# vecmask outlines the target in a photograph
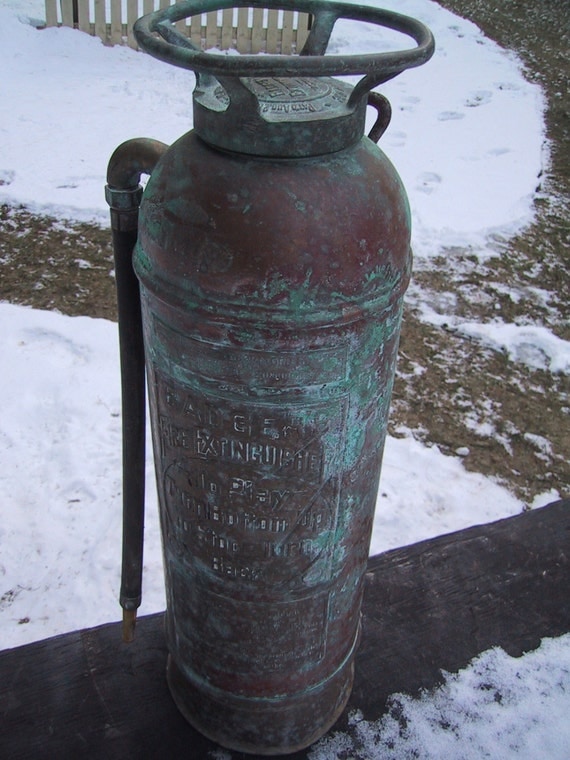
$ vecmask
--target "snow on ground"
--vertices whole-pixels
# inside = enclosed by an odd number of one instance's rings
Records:
[[[541,369],[556,373],[570,374],[570,343],[553,334],[548,328],[540,325],[521,325],[503,322],[499,320],[486,323],[474,322],[463,322],[456,317],[450,320],[448,315],[438,313],[424,303],[421,308],[423,321],[438,325],[444,325],[455,332],[476,340],[493,350],[506,353],[512,361],[523,364],[533,369]]]
[[[117,601],[120,543],[120,407],[116,326],[103,320],[68,317],[0,303],[0,397],[4,399],[0,427],[0,647],[7,648],[65,631],[119,619]],[[384,86],[395,113],[382,145],[402,175],[413,207],[415,255],[429,257],[447,243],[482,247],[491,230],[509,235],[532,218],[532,197],[545,154],[542,93],[525,80],[516,59],[485,38],[476,27],[427,0],[387,0],[381,4],[422,19],[433,29],[439,46],[433,62]],[[4,74],[0,144],[0,203],[21,204],[65,219],[107,221],[103,190],[107,160],[118,143],[137,135],[171,142],[191,126],[192,76],[125,48],[106,48],[97,40],[70,29],[36,30],[26,19],[43,17],[42,0],[4,0],[0,9],[0,60]],[[515,661],[500,652],[487,653],[436,692],[414,701],[400,696],[407,724],[405,731],[389,717],[373,725],[352,716],[367,758],[437,757],[568,758],[570,739],[565,718],[569,710],[570,640],[569,636],[545,643],[538,651]],[[406,438],[388,439],[372,543],[372,553],[520,512],[521,504],[504,489],[482,476],[466,472],[460,460]],[[466,324],[457,328],[509,352],[519,361],[542,361],[554,371],[568,371],[568,346],[543,329],[523,332],[500,326]],[[156,502],[149,459],[143,614],[162,609],[164,601]],[[372,50],[378,32],[346,22],[332,40],[336,52]],[[334,735],[312,751],[315,760],[334,758],[354,740],[347,735]],[[550,492],[536,501],[536,507],[558,497]],[[487,683],[502,697],[493,701]]]
[[[539,649],[521,658],[513,658],[500,649],[489,650],[478,657],[465,669],[456,674],[446,674],[442,686],[415,699],[402,695],[392,697],[391,708],[383,718],[377,721],[365,721],[357,712],[351,716],[352,729],[350,734],[333,731],[313,748],[309,755],[310,760],[329,760],[344,758],[365,760],[481,760],[486,757],[495,760],[563,760],[568,757],[570,745],[570,723],[567,718],[570,705],[570,634],[556,639],[545,640]]]

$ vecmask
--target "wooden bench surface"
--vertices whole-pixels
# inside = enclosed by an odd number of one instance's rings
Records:
[[[387,697],[397,691],[412,694],[440,683],[440,670],[457,671],[482,651],[498,645],[515,657],[538,646],[541,639],[570,632],[570,500],[566,500],[508,519],[430,540],[370,558],[366,579],[362,643],[357,656],[355,686],[348,707],[335,728],[343,730],[349,713],[357,708],[370,720],[379,718],[385,710]],[[119,623],[73,632],[0,653],[0,758],[46,758],[133,758],[209,758],[216,746],[193,730],[179,714],[170,697],[164,677],[166,653],[162,630],[162,613],[139,619],[135,643],[122,645]],[[253,756],[231,753],[234,760]],[[306,751],[288,757],[305,758]]]

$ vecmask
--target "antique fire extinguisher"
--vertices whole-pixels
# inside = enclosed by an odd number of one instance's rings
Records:
[[[120,146],[110,160],[107,190],[115,244],[122,365],[124,444],[124,519],[122,601],[125,637],[131,637],[141,591],[144,479],[144,346],[163,542],[167,597],[168,682],[177,707],[200,732],[227,747],[260,754],[289,753],[311,744],[335,722],[349,698],[360,626],[360,607],[396,358],[403,300],[411,269],[409,207],[401,181],[385,155],[364,133],[366,104],[374,105],[379,115],[371,136],[377,139],[390,119],[388,102],[370,89],[431,57],[434,45],[430,31],[417,21],[392,12],[326,0],[190,0],[144,16],[134,27],[139,46],[160,59],[195,71],[194,128],[169,148],[153,140],[135,139]],[[228,56],[201,52],[173,24],[194,14],[232,7],[268,7],[312,13],[312,30],[300,55]],[[324,55],[335,23],[344,18],[385,26],[414,38],[416,45],[403,51],[353,56]],[[363,74],[355,88],[332,76]],[[138,183],[142,172],[152,174],[143,193]]]

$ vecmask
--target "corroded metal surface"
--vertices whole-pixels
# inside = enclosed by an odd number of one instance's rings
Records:
[[[333,724],[349,698],[360,629],[360,606],[395,366],[403,297],[411,269],[409,208],[400,180],[384,154],[363,135],[367,100],[379,111],[372,135],[377,139],[389,122],[390,108],[383,96],[368,93],[374,86],[431,57],[433,36],[420,22],[386,11],[336,2],[282,0],[278,7],[312,13],[314,22],[301,56],[221,56],[202,53],[171,24],[193,14],[234,6],[266,6],[259,0],[183,2],[140,19],[135,30],[140,46],[162,60],[197,71],[194,105],[195,129],[172,146],[154,170],[143,197],[134,266],[140,281],[156,471],[162,526],[167,595],[168,684],[178,707],[195,727],[224,746],[260,754],[281,754],[309,745]],[[324,55],[334,27],[341,17],[387,26],[415,39],[416,48],[362,56]],[[340,74],[363,74],[355,88],[329,77]]]
[[[397,349],[403,295],[411,272],[409,211],[401,183],[385,155],[368,140],[326,157],[281,161],[222,154],[190,133],[173,145],[154,170],[143,199],[135,265],[141,283],[147,365],[167,583],[167,635],[170,654],[169,682],[177,703],[188,719],[205,734],[228,747],[267,754],[291,751],[312,741],[333,723],[349,697],[359,628],[359,611]]]

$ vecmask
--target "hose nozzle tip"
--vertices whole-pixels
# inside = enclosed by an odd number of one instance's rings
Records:
[[[129,610],[123,609],[122,634],[123,643],[130,643],[134,640],[134,636],[136,623],[136,610]]]

